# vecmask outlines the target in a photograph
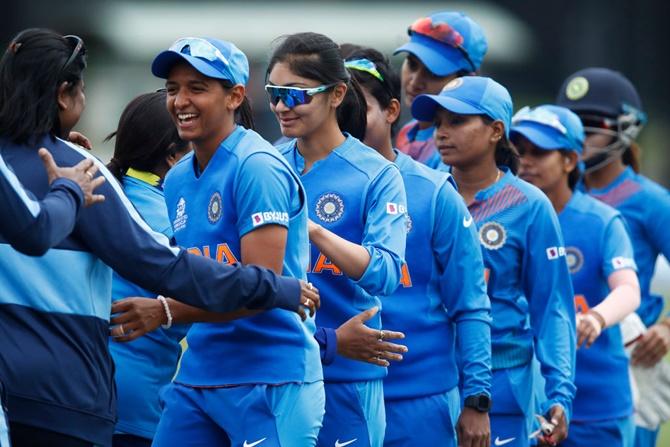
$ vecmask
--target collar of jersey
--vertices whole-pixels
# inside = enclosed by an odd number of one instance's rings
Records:
[[[162,189],[163,180],[159,176],[155,174],[150,172],[137,170],[133,168],[129,168],[126,172],[126,176],[136,179],[157,188]]]
[[[334,152],[346,159],[345,152],[352,144],[354,139],[349,133],[343,132],[345,137],[345,141],[340,145],[335,148],[327,157],[318,161],[313,164],[310,170],[307,174],[311,173],[317,167],[329,159]],[[297,146],[297,139],[293,141],[294,147],[296,172],[300,173],[302,176],[305,168],[305,160],[299,150]]]
[[[488,199],[494,195],[513,180],[515,176],[509,168],[505,166],[499,166],[499,169],[504,173],[499,180],[488,187],[482,190],[478,191],[475,195],[475,201],[478,202],[484,201]]]
[[[592,188],[588,190],[589,194],[600,195],[606,193],[620,184],[625,180],[634,178],[635,173],[631,166],[627,166],[622,173],[608,185],[603,188]]]
[[[410,142],[418,141],[421,142],[430,140],[433,136],[433,134],[435,129],[434,125],[427,128],[421,129],[418,121],[415,121],[414,125],[410,129],[407,133],[407,137]]]
[[[233,131],[222,141],[221,141],[214,154],[210,159],[204,170],[200,170],[195,152],[193,152],[193,171],[196,178],[200,178],[204,174],[207,169],[217,158],[222,156],[221,153],[226,149],[232,152],[234,151],[242,137],[244,128],[240,125],[236,125]]]
[[[569,209],[575,206],[576,203],[581,200],[582,197],[584,197],[584,194],[580,191],[575,188],[569,200],[565,205],[563,209],[560,213],[557,214],[561,215]]]

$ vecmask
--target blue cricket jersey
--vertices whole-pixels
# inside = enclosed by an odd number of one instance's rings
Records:
[[[565,240],[566,257],[571,274],[577,311],[584,313],[601,302],[610,292],[607,280],[613,272],[624,269],[635,269],[632,246],[622,217],[619,212],[589,196],[576,191],[559,215],[559,219]],[[628,359],[625,353],[620,329],[618,324],[604,330],[589,349],[584,347],[577,349],[576,378],[577,393],[573,406],[573,421],[589,421],[615,419],[630,416],[633,412],[633,407],[628,368]]]
[[[109,349],[115,364],[115,379],[117,390],[118,419],[114,431],[153,439],[161,414],[159,395],[160,389],[170,383],[175,373],[182,349],[179,343],[185,336],[190,325],[176,324],[169,329],[159,328],[131,342],[119,343],[110,338]],[[161,233],[169,238],[173,236],[159,176],[129,169],[122,182],[124,192],[142,217],[153,230]],[[154,297],[154,294],[114,273],[112,283],[112,300],[116,301],[128,297]]]
[[[276,149],[253,131],[238,126],[220,145],[201,174],[194,153],[189,154],[170,170],[165,181],[165,198],[176,241],[190,251],[226,263],[241,262],[241,240],[243,236],[265,225],[280,225],[288,229],[283,268],[283,275],[304,279],[308,259],[307,206],[304,190],[299,179]],[[313,317],[303,323],[296,313],[277,309],[226,323],[195,323],[189,331],[187,338],[189,349],[185,352],[176,381],[189,386],[212,386],[242,384],[312,383],[323,379],[318,346],[313,337],[315,328]]]
[[[42,201],[34,200],[29,192],[24,189],[13,172],[0,156],[0,203],[6,216],[13,217],[0,219],[0,235],[15,249],[29,255],[41,255],[72,232],[79,209],[83,206],[84,197],[80,187],[72,180],[65,178],[56,179],[51,185],[49,192]]]
[[[73,231],[62,241],[39,258],[24,255],[14,250],[4,239],[0,239],[0,316],[0,341],[0,374],[6,390],[10,421],[48,429],[106,446],[110,444],[116,417],[116,397],[114,388],[113,363],[108,350],[109,323],[111,300],[112,268],[127,279],[157,293],[178,298],[188,304],[219,312],[231,311],[246,306],[265,308],[281,305],[291,310],[299,301],[299,285],[295,280],[278,277],[266,269],[223,267],[211,261],[170,246],[166,237],[150,229],[126,197],[117,181],[104,165],[83,149],[49,135],[35,137],[35,145],[19,145],[0,137],[0,154],[22,183],[38,200],[44,198],[51,189],[36,148],[47,147],[59,166],[73,166],[85,158],[93,159],[106,181],[97,191],[106,197],[104,202],[81,210]]]
[[[641,304],[637,311],[638,315],[647,326],[653,325],[658,319],[664,307],[663,297],[651,293],[650,289],[651,281],[653,277],[657,258],[661,254],[670,260],[670,238],[667,234],[667,230],[670,226],[670,193],[664,188],[645,177],[634,172],[631,167],[627,167],[623,173],[609,185],[601,189],[591,189],[587,192],[594,197],[619,210],[625,219],[634,250],[641,290]]]
[[[406,198],[401,176],[396,166],[355,138],[347,135],[346,140],[325,158],[314,163],[309,171],[304,174],[305,162],[294,140],[278,148],[301,178],[307,192],[310,219],[351,242],[364,246],[370,255],[370,262],[362,277],[356,281],[349,278],[312,244],[308,278],[319,289],[322,301],[316,317],[318,327],[336,328],[355,315],[374,306],[381,306],[380,295],[390,295],[396,290],[400,282],[406,239]],[[382,379],[386,374],[385,368],[336,356],[333,363],[323,368],[326,381],[337,382],[349,382]],[[366,324],[373,328],[382,328],[379,314]]]
[[[416,398],[445,392],[459,385],[459,374],[463,379],[463,393],[465,397],[485,393],[490,395],[491,375],[490,301],[486,292],[483,263],[477,234],[472,218],[459,194],[450,182],[450,176],[428,168],[399,152],[395,161],[401,172],[408,199],[408,229],[406,259],[400,289],[384,301],[383,326],[406,333],[403,342],[409,348],[402,361],[389,367],[384,383],[385,400]],[[458,349],[462,372],[458,368],[455,353]]]
[[[543,405],[543,412],[556,403],[561,404],[570,415],[571,403],[575,395],[574,373],[576,338],[575,316],[571,280],[565,257],[565,250],[557,217],[549,200],[540,190],[515,176],[507,167],[500,167],[505,173],[498,182],[477,193],[468,208],[477,225],[488,279],[488,293],[491,300],[493,321],[492,332],[492,357],[493,369],[508,369],[527,364],[535,354],[540,362],[542,374],[546,380],[545,389],[547,400]],[[529,401],[525,395],[520,401]]]
[[[427,128],[421,129],[417,120],[412,120],[401,128],[396,138],[396,145],[398,150],[408,155],[415,160],[420,162],[436,170],[442,161],[434,140],[435,127],[431,126]]]

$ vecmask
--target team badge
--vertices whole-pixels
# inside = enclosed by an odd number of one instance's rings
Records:
[[[178,201],[176,206],[175,217],[173,221],[173,228],[175,232],[185,228],[188,219],[188,215],[186,213],[186,202],[184,198],[180,197]]]
[[[319,219],[324,222],[329,223],[335,222],[341,218],[344,212],[344,203],[340,196],[334,193],[326,193],[319,198],[316,204],[316,213]]]
[[[498,250],[505,244],[507,235],[503,226],[496,222],[487,222],[481,226],[479,233],[480,240],[484,247],[490,250]]]
[[[459,87],[463,84],[463,79],[459,77],[454,79],[449,82],[443,87],[442,92],[446,91],[453,90]]]
[[[213,224],[217,222],[221,218],[222,212],[222,200],[221,196],[219,192],[214,192],[211,197],[208,205],[207,214],[209,222]]]
[[[589,84],[588,80],[584,77],[578,76],[569,81],[566,87],[566,91],[565,93],[568,99],[573,100],[578,100],[585,96],[589,89]]]
[[[566,260],[569,270],[571,274],[577,273],[583,267],[584,261],[584,257],[582,253],[578,248],[574,247],[566,247]]]

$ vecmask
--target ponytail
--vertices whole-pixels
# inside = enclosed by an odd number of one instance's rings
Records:
[[[363,141],[367,125],[367,105],[364,94],[359,82],[353,77],[351,77],[348,86],[344,99],[336,111],[338,124],[341,131],[349,133],[353,137]]]
[[[501,166],[501,165],[506,166],[511,170],[513,174],[517,175],[520,164],[520,154],[516,148],[506,136],[504,136],[497,144],[495,151],[495,159],[496,165]]]
[[[235,112],[235,122],[240,125],[248,129],[252,130],[256,129],[251,106],[249,98],[245,96],[243,101],[240,106]]]
[[[129,167],[124,165],[116,158],[112,157],[109,162],[106,166],[108,170],[112,173],[117,180],[122,181],[123,177],[127,171]],[[116,132],[114,132],[104,139],[108,141],[115,136]]]

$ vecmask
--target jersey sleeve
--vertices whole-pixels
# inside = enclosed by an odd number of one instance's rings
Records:
[[[299,204],[292,206],[299,190],[297,182],[286,166],[270,154],[260,152],[252,155],[245,159],[239,169],[239,173],[235,185],[235,198],[238,217],[237,226],[240,237],[262,226],[272,224],[288,227],[293,208],[299,209]]]
[[[435,203],[435,215],[433,237],[433,249],[440,265],[439,283],[442,300],[451,320],[455,322],[457,331],[458,355],[460,359],[463,388],[463,398],[484,393],[490,395],[492,378],[491,365],[491,303],[486,291],[483,260],[475,224],[463,201],[452,185],[446,181],[438,191]]]
[[[300,296],[300,282],[292,278],[283,278],[266,269],[255,266],[225,265],[204,257],[190,254],[183,250],[170,246],[167,237],[150,229],[124,194],[119,184],[101,162],[91,156],[80,151],[86,157],[92,158],[107,181],[97,191],[105,195],[106,200],[100,204],[83,210],[75,227],[75,234],[92,252],[124,278],[144,288],[163,295],[170,296],[187,304],[217,312],[228,312],[245,307],[252,308],[282,308],[295,311],[298,307]]]
[[[48,194],[39,202],[33,199],[20,183],[18,179],[0,157],[0,202],[7,215],[12,217],[0,219],[0,233],[10,244],[14,248],[22,253],[35,256],[44,254],[47,250],[57,244],[72,232],[79,210],[84,202],[83,193],[77,184],[69,179],[61,178],[54,181]]]
[[[651,196],[648,205],[649,213],[646,218],[646,230],[650,239],[657,250],[664,255],[667,260],[670,261],[670,238],[667,234],[667,229],[670,228],[670,192],[664,189]]]
[[[555,404],[563,405],[567,416],[571,415],[572,405],[576,390],[574,383],[576,352],[576,329],[573,290],[570,275],[565,256],[564,244],[557,217],[549,201],[543,197],[531,208],[526,231],[526,245],[523,257],[523,278],[524,288],[530,307],[530,319],[535,340],[536,354],[541,366],[541,371],[546,381],[545,390],[547,401],[542,404],[542,409],[545,413]]]
[[[604,277],[607,278],[616,271],[627,269],[637,271],[632,244],[623,219],[619,214],[608,223],[605,229],[603,237],[603,255],[602,272]]]
[[[404,261],[406,237],[406,221],[405,214],[407,201],[403,182],[398,168],[394,165],[389,164],[372,182],[368,190],[364,215],[365,223],[364,232],[361,245],[367,250],[370,256],[370,262],[362,276],[356,283],[365,290],[372,295],[390,295],[396,290],[400,283],[402,265]]]

